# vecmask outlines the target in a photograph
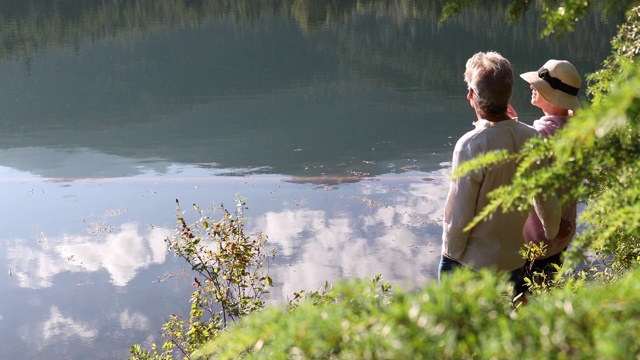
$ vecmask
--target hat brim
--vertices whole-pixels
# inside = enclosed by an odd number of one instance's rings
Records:
[[[526,73],[520,74],[520,77],[532,85],[545,100],[550,103],[561,108],[568,109],[575,111],[581,107],[577,97],[552,88],[548,83],[539,77],[537,72],[528,72]]]

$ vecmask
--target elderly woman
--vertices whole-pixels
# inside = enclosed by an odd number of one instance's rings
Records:
[[[533,127],[544,137],[555,136],[555,132],[566,124],[570,117],[580,106],[577,95],[582,82],[579,73],[571,63],[565,60],[548,60],[538,71],[527,72],[519,76],[529,83],[532,92],[531,99],[531,104],[539,108],[544,114],[541,118],[533,122]],[[524,276],[532,278],[535,273],[545,274],[549,278],[556,270],[556,265],[561,267],[563,260],[563,253],[574,237],[576,230],[577,202],[574,198],[565,202],[562,207],[562,219],[559,233],[555,238],[546,236],[540,220],[535,212],[531,212],[524,228],[525,242],[539,244],[544,243],[546,247],[545,253],[532,262],[528,260],[525,266]],[[564,197],[567,189],[562,189],[558,192],[557,197]]]
[[[475,171],[451,181],[444,212],[442,243],[442,256],[439,268],[439,276],[459,266],[465,266],[475,270],[489,268],[499,272],[509,272],[514,282],[520,277],[525,261],[519,253],[524,244],[523,229],[528,215],[517,211],[504,213],[496,211],[491,218],[479,223],[468,231],[463,230],[489,202],[487,195],[496,188],[511,183],[518,164],[514,162],[504,164]],[[464,79],[468,86],[467,98],[476,115],[475,128],[465,134],[457,141],[453,155],[452,166],[454,172],[461,163],[491,151],[504,150],[514,153],[520,151],[526,141],[539,134],[535,129],[518,121],[509,105],[513,89],[513,71],[509,61],[496,52],[481,52],[474,55],[467,61]],[[554,238],[559,230],[560,217],[557,199],[553,198],[544,202],[534,199],[534,208],[540,220],[543,231],[548,238]]]

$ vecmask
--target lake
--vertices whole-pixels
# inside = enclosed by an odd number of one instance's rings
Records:
[[[345,1],[338,2],[278,0],[38,1],[5,1],[0,4],[0,184],[0,195],[4,200],[0,256],[0,334],[3,339],[2,359],[127,359],[130,345],[161,342],[160,327],[171,313],[188,314],[193,278],[186,263],[166,252],[164,239],[174,233],[178,198],[189,222],[197,219],[191,203],[205,209],[222,203],[232,209],[237,196],[246,198],[247,232],[266,234],[278,257],[270,272],[275,284],[268,299],[271,304],[284,303],[296,290],[313,290],[346,278],[370,278],[377,274],[397,288],[411,289],[434,281],[439,260],[442,208],[448,186],[451,152],[457,138],[470,129],[475,116],[468,104],[462,75],[466,60],[477,51],[496,50],[511,60],[517,74],[537,69],[550,58],[570,60],[583,75],[595,70],[608,54],[616,22],[593,13],[566,38],[538,39],[542,26],[534,11],[513,26],[497,13],[505,10],[501,5],[467,11],[441,27],[436,23],[440,1]],[[522,121],[530,123],[542,114],[529,104],[529,86],[518,77],[513,103]]]

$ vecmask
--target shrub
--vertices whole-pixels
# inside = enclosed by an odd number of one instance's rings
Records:
[[[376,289],[379,283],[351,280],[340,284],[330,293],[335,296],[335,301],[317,305],[305,303],[292,310],[285,308],[271,308],[244,318],[230,327],[196,354],[195,358],[230,359],[299,359],[316,358],[339,359],[624,359],[637,358],[640,354],[640,344],[636,341],[640,328],[640,270],[633,271],[616,283],[569,286],[534,298],[527,305],[516,309],[512,305],[505,280],[486,272],[476,273],[462,269],[443,279],[442,284],[429,284],[419,291],[390,293]]]
[[[145,350],[138,344],[131,347],[132,359],[172,359],[177,350],[186,358],[199,347],[219,334],[221,330],[245,315],[264,308],[262,297],[267,293],[272,281],[268,274],[269,267],[275,255],[275,251],[269,252],[265,246],[267,239],[263,234],[245,234],[244,229],[244,221],[243,212],[246,208],[244,201],[238,199],[235,212],[231,213],[222,204],[220,209],[224,216],[218,221],[214,221],[194,204],[199,218],[194,224],[188,225],[178,202],[177,228],[176,233],[170,238],[165,239],[169,250],[186,261],[197,275],[193,283],[196,288],[191,297],[190,319],[186,321],[176,315],[172,315],[162,328],[165,341],[160,350],[156,344],[152,344],[151,349]]]

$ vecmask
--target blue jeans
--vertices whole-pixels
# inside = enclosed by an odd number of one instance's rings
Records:
[[[441,282],[442,274],[449,272],[453,272],[457,268],[464,267],[464,265],[457,261],[441,255],[438,272],[438,282]],[[519,268],[510,272],[509,273],[509,280],[514,286],[514,296],[523,293],[525,289],[521,281],[524,268]]]
[[[439,264],[438,275],[438,282],[441,282],[442,276],[443,274],[449,272],[453,272],[456,268],[460,268],[465,266],[454,260],[444,256],[441,256],[441,259]]]

